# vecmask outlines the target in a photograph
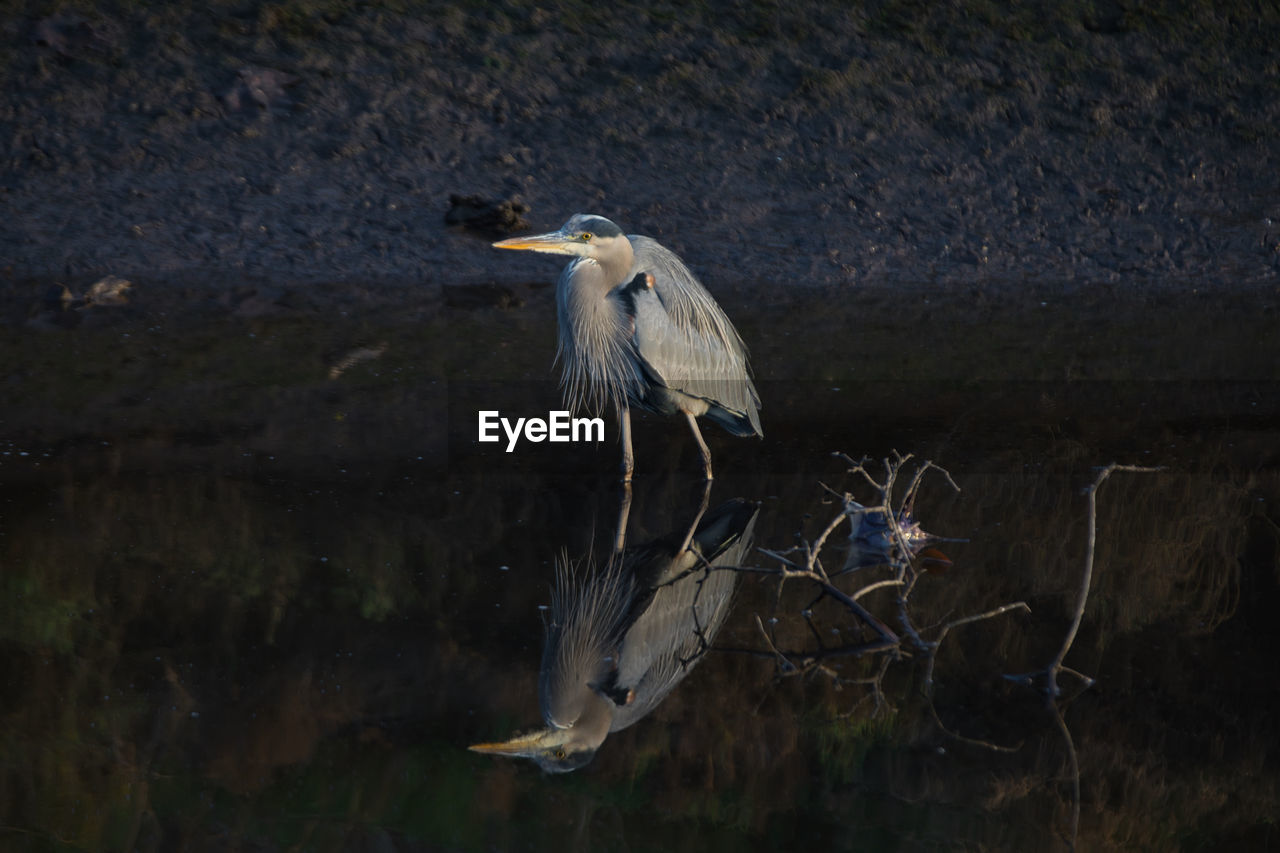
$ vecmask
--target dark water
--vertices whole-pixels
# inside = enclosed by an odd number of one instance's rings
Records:
[[[923,575],[911,595],[910,618],[927,640],[949,621],[1021,600],[1031,608],[952,628],[935,657],[932,690],[925,691],[926,654],[904,642],[902,653],[825,658],[805,676],[783,671],[760,630],[793,659],[869,638],[865,625],[829,600],[812,607],[813,587],[745,573],[714,647],[653,713],[607,739],[584,770],[550,777],[529,763],[474,754],[465,748],[539,726],[538,669],[556,558],[607,554],[620,504],[612,421],[604,446],[523,445],[513,454],[474,441],[477,408],[535,416],[555,405],[547,292],[535,289],[513,310],[433,305],[394,319],[321,302],[253,317],[199,303],[131,308],[72,330],[8,329],[0,466],[2,845],[14,849],[204,850],[635,849],[1054,849],[1274,848],[1280,767],[1275,613],[1280,602],[1280,412],[1268,315],[1244,302],[1081,300],[1070,306],[877,296],[752,298],[733,306],[759,367],[766,440],[736,440],[707,429],[718,472],[708,501],[758,500],[755,545],[779,551],[816,536],[840,511],[821,485],[874,497],[831,451],[882,458],[896,450],[946,466],[959,491],[935,473],[924,478],[915,513],[930,532],[969,541],[940,546],[953,565]],[[640,544],[690,526],[703,499],[695,453],[680,424],[641,418],[627,544]],[[1110,461],[1164,467],[1160,473],[1115,473],[1098,491],[1096,563],[1083,626],[1064,662],[1096,684],[1063,675],[1059,702],[1002,677],[1044,668],[1064,641],[1086,557],[1087,486]],[[902,627],[890,588],[860,600],[895,631]],[[848,529],[829,539],[827,565],[843,563]],[[860,574],[836,581],[846,591],[867,583]],[[332,372],[360,349],[379,353]],[[751,566],[778,566],[758,551]]]

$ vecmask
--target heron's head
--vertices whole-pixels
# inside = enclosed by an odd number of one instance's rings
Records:
[[[580,732],[571,727],[561,728],[553,727],[519,736],[504,742],[475,744],[469,747],[472,752],[528,758],[534,761],[545,771],[551,773],[563,773],[579,769],[589,763],[596,753],[600,743],[582,739]]]
[[[630,244],[620,228],[610,220],[594,214],[575,214],[559,230],[541,235],[513,238],[493,243],[494,248],[532,251],[590,258],[599,261],[606,261],[624,252],[629,254]]]

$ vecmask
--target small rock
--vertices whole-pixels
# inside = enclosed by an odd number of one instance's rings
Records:
[[[72,58],[91,53],[101,53],[111,46],[111,38],[101,24],[95,26],[79,16],[56,16],[42,19],[34,24],[31,33],[31,41],[37,45],[48,48],[63,57]]]
[[[381,357],[387,349],[387,344],[383,342],[373,346],[357,348],[347,353],[329,368],[329,379],[335,380],[352,367],[361,363]]]
[[[287,107],[293,105],[285,90],[300,81],[298,77],[276,69],[252,66],[240,69],[238,81],[220,97],[224,105],[232,112],[254,108],[269,109],[274,106]]]
[[[42,301],[42,306],[45,310],[58,311],[67,309],[76,298],[74,294],[65,284],[57,283],[47,286]]]
[[[529,211],[529,207],[517,198],[495,201],[487,200],[478,195],[466,196],[451,194],[450,199],[451,208],[445,215],[445,222],[450,225],[460,225],[469,229],[497,235],[504,235],[527,229],[531,226],[522,216]]]
[[[85,297],[85,307],[94,306],[110,307],[126,305],[129,301],[126,293],[132,288],[132,283],[126,279],[113,275],[108,275],[91,286]]]

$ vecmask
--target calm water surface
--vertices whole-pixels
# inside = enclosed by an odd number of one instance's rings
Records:
[[[156,314],[120,314],[97,329],[15,330],[0,453],[2,845],[15,850],[744,849],[765,846],[869,849],[1197,849],[1277,847],[1277,637],[1280,464],[1274,345],[1205,335],[1193,356],[1035,318],[1035,312],[939,325],[929,313],[899,321],[912,344],[890,353],[851,337],[843,361],[811,357],[846,339],[832,332],[816,343],[771,336],[756,347],[767,440],[746,442],[707,430],[718,472],[707,502],[758,501],[754,546],[778,551],[816,537],[841,509],[822,486],[875,497],[832,451],[882,459],[895,450],[945,465],[960,491],[935,472],[924,478],[914,514],[931,533],[968,540],[939,546],[951,563],[920,576],[907,615],[927,640],[950,621],[1021,600],[1029,606],[949,631],[925,688],[926,654],[904,642],[901,654],[829,655],[872,637],[862,622],[803,582],[743,573],[710,651],[653,711],[605,740],[592,762],[571,774],[547,775],[530,762],[469,753],[465,747],[542,726],[538,674],[557,558],[598,568],[613,546],[621,502],[612,429],[601,448],[525,444],[514,454],[473,441],[478,407],[538,415],[555,403],[544,291],[516,312],[466,308],[398,325],[291,314],[249,320],[213,314],[156,328]],[[636,423],[638,471],[624,535],[633,548],[689,529],[704,499],[694,451],[681,425],[645,417]],[[1098,492],[1096,566],[1083,624],[1065,664],[1097,681],[1091,688],[1064,674],[1059,702],[1003,676],[1044,668],[1064,641],[1086,557],[1087,485],[1109,461],[1165,467],[1159,474],[1114,474]],[[1205,320],[1188,308],[1109,319],[1108,329],[1146,326],[1152,341],[1176,337]],[[895,631],[903,630],[892,587],[859,600]],[[823,553],[828,567],[845,563],[849,528],[837,527]],[[870,327],[892,327],[895,314],[869,303],[859,315]],[[746,565],[776,569],[778,562],[753,549]],[[496,367],[477,351],[522,353]],[[848,592],[869,582],[861,573],[836,580]],[[333,374],[352,352],[382,349]],[[780,658],[821,663],[796,674]]]

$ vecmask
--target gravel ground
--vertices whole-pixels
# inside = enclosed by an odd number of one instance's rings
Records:
[[[880,2],[845,8],[823,3],[563,4],[550,10],[523,3],[339,2],[82,3],[8,2],[0,29],[0,193],[7,220],[0,232],[0,284],[52,278],[84,285],[112,273],[144,286],[237,281],[472,284],[529,278],[528,258],[499,256],[465,230],[444,224],[452,192],[522,201],[533,228],[553,228],[574,211],[602,212],[630,230],[657,235],[687,258],[709,283],[859,285],[1020,284],[1277,290],[1280,267],[1280,7],[1267,3],[1125,5]]]

